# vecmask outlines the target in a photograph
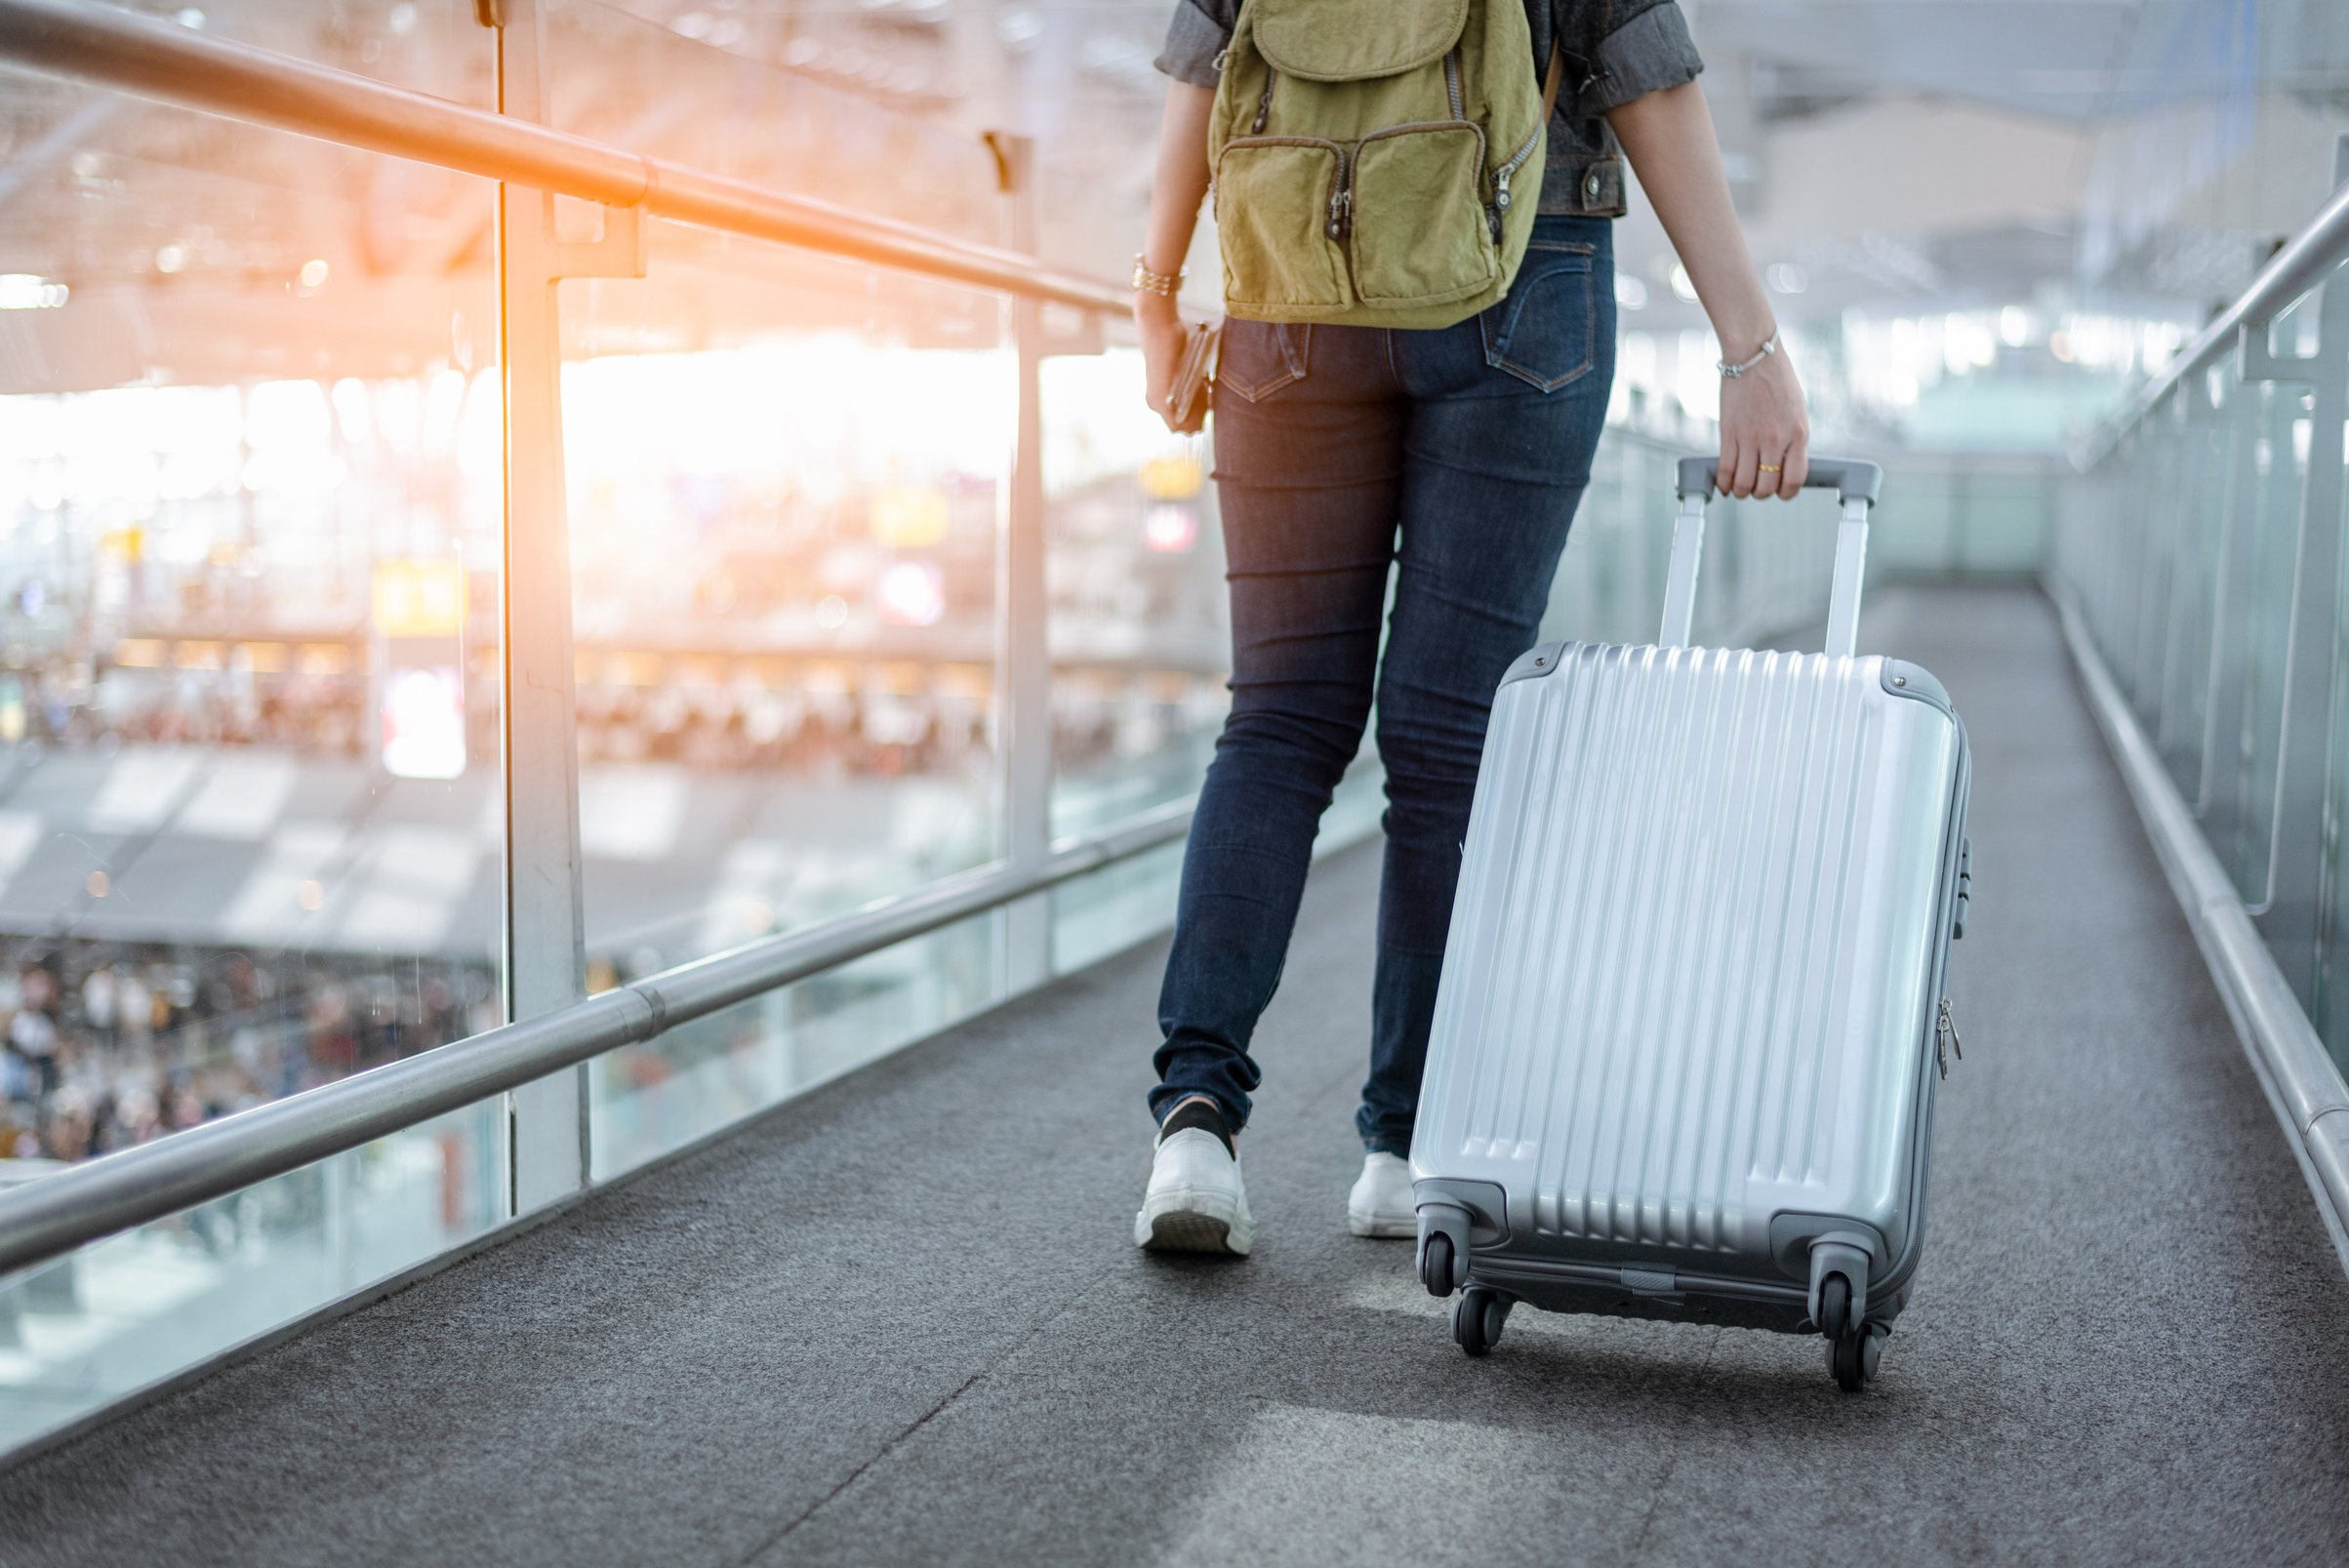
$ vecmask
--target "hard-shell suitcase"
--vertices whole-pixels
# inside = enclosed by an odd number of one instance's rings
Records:
[[[1659,647],[1544,643],[1516,662],[1496,694],[1466,843],[1412,1147],[1421,1279],[1439,1298],[1459,1289],[1452,1329],[1471,1355],[1490,1349],[1513,1304],[1825,1334],[1837,1382],[1853,1389],[1873,1376],[1884,1338],[1907,1300],[1920,1250],[1933,1090],[1956,1039],[1943,990],[1950,939],[1962,934],[1969,880],[1964,824],[1970,775],[1965,733],[1941,684],[1917,664],[1854,651],[1868,518],[1882,480],[1875,463],[1813,459],[1809,484],[1839,489],[1843,505],[1825,655],[1687,647],[1712,463],[1691,458],[1679,465],[1680,504]]]

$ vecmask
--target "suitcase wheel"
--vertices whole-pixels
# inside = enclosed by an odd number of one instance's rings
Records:
[[[1456,1301],[1451,1313],[1453,1334],[1457,1343],[1470,1356],[1483,1356],[1498,1343],[1512,1303],[1510,1298],[1486,1287],[1471,1286]]]
[[[1830,1275],[1821,1289],[1820,1329],[1826,1338],[1830,1372],[1841,1388],[1847,1392],[1858,1390],[1876,1378],[1888,1327],[1881,1323],[1851,1322],[1851,1293],[1848,1281],[1841,1274]]]
[[[1431,1295],[1440,1298],[1450,1296],[1461,1283],[1450,1235],[1440,1230],[1428,1236],[1422,1251],[1420,1262],[1422,1282]]]

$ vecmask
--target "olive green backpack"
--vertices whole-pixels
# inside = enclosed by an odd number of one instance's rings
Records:
[[[1530,236],[1543,164],[1544,132],[1558,88],[1562,59],[1553,51],[1545,84],[1537,91],[1522,0],[1243,0],[1224,61],[1208,140],[1228,313],[1245,319],[1438,329],[1465,319],[1505,297]]]

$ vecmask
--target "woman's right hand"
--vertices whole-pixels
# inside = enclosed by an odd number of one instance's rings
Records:
[[[1177,416],[1169,410],[1168,401],[1186,345],[1186,329],[1173,299],[1145,291],[1136,291],[1134,316],[1146,366],[1146,395],[1149,405],[1173,431],[1179,428]]]

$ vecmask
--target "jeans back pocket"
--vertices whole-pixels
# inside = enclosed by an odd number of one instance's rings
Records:
[[[1487,364],[1546,392],[1557,390],[1584,376],[1593,367],[1598,330],[1595,246],[1536,236],[1530,243],[1508,297],[1481,313],[1478,319]]]
[[[1312,327],[1311,323],[1270,323],[1232,316],[1223,325],[1215,381],[1217,390],[1233,392],[1249,402],[1257,402],[1305,378],[1308,373]]]

